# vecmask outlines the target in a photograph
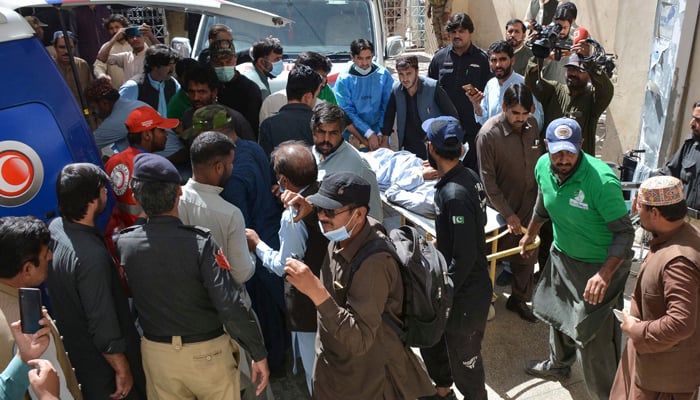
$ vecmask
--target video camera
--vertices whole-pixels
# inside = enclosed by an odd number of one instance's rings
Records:
[[[573,43],[571,39],[567,38],[561,39],[559,36],[563,28],[560,24],[553,22],[544,27],[537,23],[532,29],[538,33],[530,45],[534,56],[538,58],[547,58],[554,49],[556,60],[560,60],[562,55],[562,51],[566,51],[570,50]]]

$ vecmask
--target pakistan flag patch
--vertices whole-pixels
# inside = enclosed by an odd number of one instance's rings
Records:
[[[453,224],[464,224],[464,216],[453,216],[452,218]]]

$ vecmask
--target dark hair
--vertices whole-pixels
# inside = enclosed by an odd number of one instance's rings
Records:
[[[316,71],[320,70],[329,73],[332,68],[332,63],[330,59],[318,53],[314,52],[307,51],[299,54],[295,62],[295,67],[301,65],[305,65]]]
[[[127,136],[127,140],[130,146],[137,146],[141,145],[142,141],[142,132],[138,133],[128,133]]]
[[[516,105],[520,105],[527,110],[531,110],[533,103],[533,97],[532,93],[528,87],[525,84],[517,83],[512,84],[505,90],[503,98],[503,103],[506,108],[510,108]]]
[[[193,66],[184,74],[183,83],[183,88],[186,92],[190,82],[193,82],[199,84],[207,84],[210,90],[217,89],[219,84],[218,78],[214,69],[210,64],[199,64]]]
[[[124,15],[120,14],[112,14],[105,20],[104,25],[105,29],[109,29],[109,25],[112,23],[117,22],[125,28],[129,26],[130,24],[128,20]]]
[[[503,40],[498,40],[490,45],[487,52],[488,56],[495,53],[505,53],[510,57],[508,58],[513,58],[514,54],[513,48],[507,41]]]
[[[179,58],[176,52],[166,45],[160,44],[159,44],[148,47],[146,51],[144,66],[144,72],[149,73],[155,68],[169,65],[173,61],[177,61]]]
[[[401,69],[414,68],[415,70],[419,70],[419,64],[417,56],[413,55],[403,55],[396,58],[396,64],[395,62],[396,69]]]
[[[215,40],[217,35],[221,32],[227,32],[232,34],[232,29],[226,25],[222,24],[213,24],[210,28],[208,32],[208,39],[211,40]]]
[[[441,146],[437,146],[433,145],[435,152],[441,157],[445,159],[452,160],[457,159],[461,156],[462,148],[462,144],[456,137],[447,138]]]
[[[263,58],[272,53],[279,54],[283,54],[283,48],[279,40],[274,38],[267,38],[253,44],[251,52],[251,56],[254,62],[261,58]]]
[[[0,278],[12,278],[20,272],[24,263],[29,262],[36,266],[39,265],[39,255],[43,246],[48,245],[51,239],[49,230],[44,222],[32,216],[25,216],[21,217],[11,216],[0,218],[0,254],[2,258],[2,263],[0,263]]]
[[[176,62],[175,69],[175,73],[179,78],[183,78],[187,71],[201,64],[198,61],[192,58],[183,58]]]
[[[145,213],[149,216],[155,216],[162,215],[170,211],[175,207],[179,191],[180,185],[176,183],[166,182],[144,181],[136,179],[132,179],[130,185],[135,198],[141,206]]]
[[[698,101],[696,101],[693,106],[693,109],[696,108],[700,107],[700,100]]]
[[[558,5],[556,9],[553,17],[553,21],[558,20],[565,20],[571,23],[577,18],[577,8],[575,4],[571,2],[565,2]]]
[[[79,220],[85,217],[87,210],[88,204],[95,199],[99,198],[101,190],[108,184],[109,178],[103,170],[95,165],[90,163],[73,163],[65,166],[59,174],[56,183],[56,191],[58,202],[58,208],[61,216],[72,222]]]
[[[352,57],[353,56],[358,56],[362,50],[370,50],[374,55],[375,50],[372,42],[363,38],[359,38],[352,41],[350,47]]]
[[[301,100],[305,93],[310,93],[314,94],[319,87],[323,79],[317,72],[310,67],[305,65],[299,65],[290,71],[286,87],[287,98],[291,100]]]
[[[340,131],[343,132],[348,124],[348,119],[347,115],[341,107],[328,102],[321,102],[315,106],[313,110],[313,115],[311,121],[311,128],[313,133],[318,126],[323,124],[338,123],[340,124]]]
[[[190,156],[192,164],[197,165],[205,164],[211,161],[218,161],[229,156],[230,152],[236,147],[233,141],[227,136],[222,133],[214,131],[207,131],[200,134],[194,139],[190,148]]]
[[[304,187],[317,181],[318,169],[316,162],[310,147],[305,142],[301,141],[290,140],[281,143],[272,152],[270,158],[272,161],[273,169],[276,174],[286,176],[293,185],[300,187]]]
[[[458,13],[453,15],[447,23],[445,28],[447,32],[454,32],[460,27],[467,30],[472,34],[474,30],[474,25],[471,19],[468,14],[462,13]]]
[[[523,21],[519,19],[515,18],[508,20],[505,26],[505,27],[507,31],[508,26],[513,25],[520,24],[522,29],[523,33],[526,33],[527,29],[527,28]]]
[[[109,79],[105,77],[102,77],[94,80],[87,85],[84,91],[86,101],[91,102],[97,102],[103,99],[107,100],[111,103],[115,103],[120,97],[118,90],[113,88]]]
[[[683,201],[677,203],[661,206],[643,205],[647,211],[653,208],[657,208],[664,219],[670,222],[672,222],[684,219],[686,217],[688,208],[687,203],[685,199],[681,200]]]

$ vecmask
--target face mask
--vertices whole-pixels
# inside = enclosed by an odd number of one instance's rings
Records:
[[[229,82],[235,75],[235,66],[226,66],[222,67],[216,67],[215,70],[217,76],[220,82]]]
[[[275,75],[273,76],[278,76],[283,72],[284,62],[285,61],[281,60],[280,61],[272,63],[272,68],[270,72],[270,74]]]
[[[354,66],[356,71],[360,74],[364,76],[370,73],[372,69],[372,65],[370,63],[370,67],[366,69],[363,69],[356,65]]]
[[[349,232],[347,230],[345,226],[343,226],[332,231],[326,232],[325,233],[322,225],[320,221],[318,221],[319,227],[323,235],[330,241],[337,242],[341,242],[351,237],[353,231],[357,224],[357,222]]]

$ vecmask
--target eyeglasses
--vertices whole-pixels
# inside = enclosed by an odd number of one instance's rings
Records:
[[[333,218],[338,215],[352,210],[356,207],[348,207],[347,209],[340,211],[333,209],[326,209],[314,206],[314,211],[318,214],[319,214],[323,213],[327,218]]]

